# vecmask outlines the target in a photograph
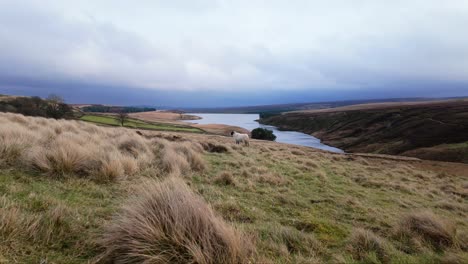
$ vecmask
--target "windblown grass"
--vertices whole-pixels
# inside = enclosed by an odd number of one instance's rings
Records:
[[[252,255],[253,245],[237,231],[223,222],[201,198],[192,193],[183,181],[174,178],[170,178],[162,182],[147,182],[137,191],[138,195],[132,198],[122,209],[105,232],[102,244],[106,250],[103,259],[108,259],[113,262],[124,263],[241,263],[248,263]]]
[[[83,122],[24,117],[20,115],[0,114],[0,262],[39,263],[84,263],[98,260],[123,261],[144,258],[153,260],[159,256],[164,260],[173,257],[182,261],[196,260],[202,262],[306,263],[465,263],[468,255],[467,192],[466,165],[427,162],[333,154],[302,147],[252,140],[250,147],[236,146],[231,138],[187,133],[145,131],[139,134],[130,129],[102,127]],[[139,255],[147,245],[154,246],[150,253]],[[249,237],[246,245],[236,243],[240,237]],[[155,232],[165,225],[164,232]],[[163,180],[174,176],[180,179]],[[203,238],[190,242],[195,237]]]
[[[101,181],[113,181],[130,176],[150,167],[157,169],[185,174],[189,169],[198,170],[203,170],[206,166],[199,153],[203,151],[199,144],[183,143],[177,144],[158,138],[147,139],[129,130],[121,128],[104,128],[82,122],[26,117],[14,114],[0,114],[0,121],[2,125],[0,129],[0,163],[23,168],[26,167],[56,177],[76,176],[89,178]]]

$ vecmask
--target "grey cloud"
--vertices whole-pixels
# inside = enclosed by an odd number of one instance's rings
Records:
[[[47,0],[38,2],[18,0],[14,1],[0,1],[0,89],[20,87],[41,93],[47,88],[62,89],[63,93],[76,94],[76,90],[87,89],[88,94],[100,89],[109,93],[113,90],[136,94],[165,93],[181,99],[183,93],[223,98],[222,94],[237,98],[236,94],[248,94],[256,90],[259,97],[266,92],[279,94],[278,98],[256,98],[258,102],[306,98],[340,98],[340,94],[350,97],[360,93],[365,96],[391,95],[394,90],[405,90],[407,95],[435,95],[440,87],[452,86],[450,94],[467,94],[468,72],[468,36],[461,31],[468,25],[468,3],[456,0],[444,3],[437,1],[314,1],[155,1],[142,1],[137,4],[112,1],[83,1],[72,3],[63,1]]]

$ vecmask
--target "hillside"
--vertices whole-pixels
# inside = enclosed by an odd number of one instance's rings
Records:
[[[0,262],[11,263],[167,263],[462,263],[466,263],[468,252],[467,165],[385,156],[336,154],[305,147],[253,140],[250,147],[234,145],[231,138],[213,135],[173,132],[144,131],[138,135],[135,130],[118,127],[102,127],[79,121],[67,121],[0,113]]]
[[[273,125],[285,130],[295,130],[314,135],[327,144],[343,149],[348,152],[377,153],[418,157],[426,159],[461,162],[468,163],[468,134],[468,100],[448,100],[444,101],[420,102],[388,103],[365,104],[318,110],[290,112],[262,119],[262,123]]]
[[[301,103],[278,104],[249,106],[229,107],[196,108],[179,108],[184,111],[198,113],[262,113],[266,114],[271,113],[278,113],[290,111],[302,111],[342,107],[346,106],[362,104],[387,103],[398,102],[406,102],[431,101],[439,99],[423,98],[388,98],[384,99],[373,99],[333,101],[313,102]]]

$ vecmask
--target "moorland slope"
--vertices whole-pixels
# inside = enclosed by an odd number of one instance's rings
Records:
[[[367,104],[317,110],[288,112],[283,114],[261,119],[262,123],[273,125],[285,130],[295,130],[314,135],[327,144],[343,149],[348,152],[358,152],[413,156],[425,159],[460,162],[468,163],[468,100],[448,100],[446,101],[391,103]]]

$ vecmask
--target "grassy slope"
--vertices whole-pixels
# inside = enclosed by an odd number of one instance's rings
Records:
[[[223,217],[251,233],[256,238],[259,254],[277,263],[290,263],[318,261],[356,263],[347,251],[347,238],[354,227],[365,227],[386,238],[395,246],[399,243],[390,237],[391,231],[403,214],[416,210],[428,209],[457,223],[459,233],[467,232],[466,175],[462,173],[443,173],[447,165],[440,163],[435,171],[422,167],[420,163],[356,157],[319,152],[311,149],[267,142],[254,142],[250,148],[236,148],[228,153],[206,153],[205,158],[209,164],[209,169],[186,179],[194,189],[206,199]],[[59,180],[25,171],[2,169],[0,173],[0,189],[4,199],[17,204],[22,214],[34,218],[45,214],[63,203],[68,209],[60,224],[63,233],[53,235],[49,243],[38,242],[25,237],[21,240],[9,241],[5,237],[0,246],[0,260],[8,262],[14,261],[25,263],[46,259],[51,263],[81,263],[96,256],[98,251],[93,241],[119,205],[127,196],[129,187],[140,181],[145,176],[135,176],[132,180],[107,184],[98,184],[88,180],[74,178]],[[394,250],[392,263],[440,263],[443,253],[428,251],[410,255]],[[178,134],[198,141],[209,141],[232,146],[228,138],[191,134]],[[221,172],[231,173],[231,180],[224,183],[218,179]]]
[[[82,263],[94,257],[97,253],[94,240],[104,221],[109,218],[119,205],[124,191],[121,185],[111,185],[97,184],[89,180],[72,178],[62,181],[30,172],[5,169],[0,169],[0,184],[2,207],[5,209],[5,204],[19,208],[19,215],[14,218],[25,218],[31,221],[41,221],[45,218],[52,218],[51,213],[58,208],[66,208],[59,219],[51,220],[58,225],[52,229],[56,231],[51,234],[41,234],[32,239],[27,234],[26,230],[19,230],[20,233],[25,233],[19,239],[12,240],[7,237],[2,236],[3,240],[0,244],[0,263],[38,263],[41,259],[49,263]],[[0,209],[1,214],[7,215],[7,210]],[[46,231],[37,233],[46,233]]]
[[[402,155],[417,157],[424,159],[439,160],[443,161],[445,160],[449,160],[453,161],[458,162],[468,163],[468,140],[467,142],[448,144],[443,144],[430,147],[425,147],[412,150],[402,153]]]
[[[347,159],[340,155],[333,155],[295,149],[294,147],[275,146],[267,148],[248,148],[232,155],[212,154],[207,158],[214,167],[210,174],[195,179],[198,187],[205,198],[228,218],[242,224],[248,230],[259,230],[266,236],[273,233],[279,228],[290,228],[302,231],[317,238],[324,247],[319,251],[320,259],[333,262],[342,259],[353,262],[345,252],[347,238],[354,227],[365,227],[383,236],[387,236],[403,214],[414,210],[429,209],[452,219],[456,219],[466,233],[468,225],[462,220],[466,215],[466,200],[440,191],[444,186],[467,180],[460,175],[442,179],[439,173],[421,170],[409,163],[383,160]],[[394,255],[394,263],[428,263],[428,259],[437,264],[437,256],[431,254],[409,255],[399,252]],[[221,186],[210,184],[217,173],[224,170],[233,172],[236,185]],[[274,251],[268,241],[260,241],[260,247],[270,258],[285,261],[291,259]],[[255,179],[259,175],[269,175],[273,178],[271,182],[258,183]],[[447,201],[459,209],[451,210],[442,210],[438,208]],[[431,182],[430,188],[426,183]]]
[[[133,128],[144,129],[154,130],[175,131],[180,131],[200,133],[202,130],[196,128],[179,126],[167,124],[159,124],[146,122],[136,119],[129,119],[124,122],[124,126]],[[81,117],[80,120],[96,123],[115,126],[119,126],[120,125],[119,121],[115,118],[110,116],[92,115],[86,114]]]

